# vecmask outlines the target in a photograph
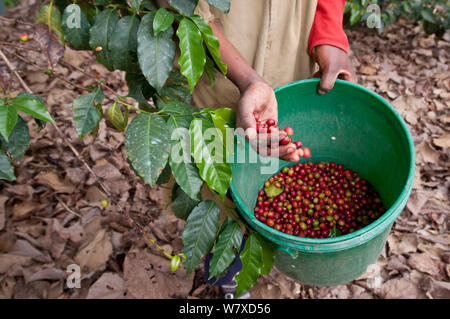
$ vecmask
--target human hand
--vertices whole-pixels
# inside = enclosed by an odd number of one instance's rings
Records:
[[[248,85],[242,92],[238,105],[237,126],[245,130],[245,134],[251,145],[262,155],[275,156],[279,157],[284,160],[295,162],[299,161],[300,157],[296,147],[292,142],[286,145],[280,145],[280,141],[288,137],[284,130],[274,129],[269,132],[262,132],[258,133],[256,128],[257,124],[255,119],[255,115],[259,116],[261,123],[265,123],[270,119],[274,119],[277,123],[278,115],[277,101],[273,89],[263,80],[259,78]]]
[[[319,71],[314,74],[313,77],[320,77],[321,79],[318,90],[319,94],[324,94],[332,89],[337,78],[353,82],[356,82],[356,75],[346,52],[336,47],[329,45],[320,45],[312,48],[312,59],[319,64]]]

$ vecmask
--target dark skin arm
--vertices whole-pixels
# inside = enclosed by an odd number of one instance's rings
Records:
[[[214,34],[219,39],[221,57],[228,67],[227,77],[239,88],[241,95],[238,105],[237,126],[246,130],[246,138],[251,142],[255,142],[258,138],[267,140],[267,148],[263,150],[257,149],[260,153],[279,157],[284,160],[288,161],[297,162],[303,154],[301,150],[296,150],[295,144],[291,143],[283,146],[279,145],[279,141],[287,137],[286,133],[282,130],[266,134],[257,134],[256,129],[256,123],[253,113],[259,114],[263,123],[269,119],[278,120],[278,107],[274,92],[268,83],[255,72],[229,40],[226,38],[213,21],[209,23]],[[354,72],[347,54],[342,50],[332,46],[326,45],[321,45],[313,48],[312,55],[313,59],[319,64],[320,70],[314,75],[322,77],[319,93],[323,94],[329,91],[333,86],[336,78],[341,77],[346,80],[353,81],[355,80]]]

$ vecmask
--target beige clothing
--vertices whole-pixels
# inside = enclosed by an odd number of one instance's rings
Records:
[[[264,78],[273,88],[298,80],[309,77],[314,71],[314,65],[308,53],[308,39],[315,15],[317,0],[231,0],[230,12],[226,14],[214,7],[208,5],[207,0],[200,0],[196,12],[204,18],[207,22],[214,21],[223,33],[237,49],[258,74]],[[239,97],[239,90],[232,82],[217,71],[216,84],[212,90],[206,75],[203,75],[194,91],[193,98],[195,104],[199,107],[222,107],[226,106],[235,108]]]

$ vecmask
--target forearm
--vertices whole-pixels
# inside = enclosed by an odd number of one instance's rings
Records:
[[[241,93],[251,84],[257,81],[264,81],[248,63],[234,46],[223,34],[213,21],[209,23],[211,27],[214,34],[218,39],[220,43],[220,48],[221,58],[223,62],[227,64],[227,76],[239,89]]]

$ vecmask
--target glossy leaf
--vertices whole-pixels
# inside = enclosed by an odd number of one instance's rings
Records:
[[[111,55],[111,52],[108,46],[113,33],[115,29],[116,25],[119,20],[119,16],[117,10],[111,9],[107,9],[102,11],[95,17],[95,21],[94,25],[90,28],[90,38],[89,42],[90,46],[94,51],[97,56],[97,60],[105,66],[109,71],[113,71],[114,69],[113,59]],[[96,51],[94,50],[99,47],[101,47],[101,51]]]
[[[178,218],[180,218],[186,220],[189,215],[194,208],[196,206],[197,206],[200,201],[200,196],[198,200],[190,198],[181,188],[177,188],[176,192],[176,196],[172,204],[172,210]]]
[[[143,74],[139,71],[140,72],[127,72],[126,77],[126,82],[129,89],[128,96],[133,98],[140,103],[144,104],[149,106],[148,100],[151,98],[156,91],[150,85],[146,80]]]
[[[213,60],[207,56],[206,59],[205,67],[205,71],[208,77],[210,83],[210,87],[213,88],[215,83],[216,73],[215,65]]]
[[[176,9],[183,14],[188,16],[192,16],[196,8],[198,1],[199,0],[169,0],[170,5],[174,8]]]
[[[13,107],[10,103],[6,103],[6,99],[0,98],[0,133],[8,142],[9,136],[13,130],[17,122],[18,117],[17,112],[14,106]]]
[[[167,163],[164,168],[163,170],[159,176],[156,182],[156,184],[161,185],[163,185],[169,182],[171,175],[171,169],[168,163]]]
[[[204,19],[197,15],[196,15],[191,18],[200,30],[205,43],[215,63],[220,71],[225,75],[227,74],[227,66],[221,59],[219,48],[220,43],[216,36],[213,33],[211,28],[204,20]]]
[[[38,119],[48,122],[55,123],[48,111],[46,107],[41,98],[35,95],[27,93],[21,93],[12,101],[12,105],[19,111],[29,114]]]
[[[199,170],[201,178],[207,183],[209,187],[217,192],[221,195],[225,196],[231,181],[231,167],[226,161],[224,154],[219,155],[217,152],[223,152],[223,142],[220,136],[220,131],[214,128],[212,124],[205,119],[194,119],[191,123],[190,127],[191,145],[191,153]],[[204,134],[208,129],[208,133],[212,133],[216,130],[217,135],[209,137]],[[205,137],[208,137],[209,141],[206,141]]]
[[[64,33],[62,29],[61,12],[54,6],[49,4],[42,7],[41,8],[38,13],[35,22],[36,24],[41,23],[46,24],[50,31],[54,31],[57,35],[60,42],[64,45]]]
[[[271,198],[275,197],[279,195],[283,192],[283,188],[279,188],[274,185],[274,183],[269,186],[270,187],[265,187],[265,192],[268,197]]]
[[[185,17],[180,23],[177,31],[177,35],[180,41],[179,45],[181,53],[178,59],[178,62],[181,68],[180,71],[188,80],[189,88],[191,93],[203,73],[204,68],[206,61],[206,56],[203,45],[203,39],[200,31],[195,23]]]
[[[236,277],[237,286],[236,289],[236,296],[238,297],[243,293],[251,288],[255,284],[261,273],[262,257],[263,254],[262,247],[259,241],[256,236],[252,234],[247,239],[243,250],[240,255],[240,258],[242,262],[242,269]]]
[[[165,31],[166,30],[171,26],[174,21],[174,15],[165,9],[164,8],[160,8],[156,13],[153,22],[153,31],[155,36],[157,36],[159,32]]]
[[[80,139],[95,129],[99,123],[103,115],[98,111],[97,105],[101,104],[103,100],[104,96],[102,91],[99,87],[92,92],[88,94],[83,95],[76,99],[73,104],[73,121],[76,127],[77,132]]]
[[[30,137],[28,127],[26,122],[19,116],[16,124],[9,137],[9,140],[7,141],[0,135],[0,141],[1,149],[6,150],[11,156],[14,161],[17,162],[21,159],[23,155],[28,148],[30,144]]]
[[[184,116],[170,116],[167,122],[170,134],[176,129],[185,128],[186,136],[181,136],[178,134],[171,136],[171,153],[169,158],[169,162],[174,178],[177,183],[190,198],[194,199],[198,199],[204,181],[200,178],[198,169],[191,159],[189,143],[190,139],[189,132],[189,125],[193,118]]]
[[[182,234],[182,238],[184,246],[182,251],[186,256],[184,263],[188,275],[193,271],[200,262],[202,257],[212,249],[219,227],[219,215],[220,211],[218,206],[214,201],[208,200],[199,203],[193,210],[188,217]]]
[[[262,259],[261,274],[264,275],[269,275],[270,272],[273,267],[275,258],[275,255],[274,248],[271,242],[264,238],[259,234],[256,234],[257,237],[262,248]]]
[[[243,237],[241,227],[235,222],[234,222],[227,225],[221,233],[218,238],[218,240],[214,247],[213,255],[210,261],[210,274],[209,279],[218,275],[224,272],[233,262],[235,258],[236,254],[240,247],[242,242]]]
[[[213,6],[217,8],[225,13],[228,13],[230,9],[230,0],[208,0],[208,3]]]
[[[64,39],[70,43],[73,48],[80,50],[87,50],[90,48],[89,43],[90,33],[89,31],[91,26],[89,22],[79,6],[76,4],[71,4],[64,9],[62,20],[62,29],[64,32]]]
[[[159,94],[160,96],[166,104],[172,101],[181,101],[185,103],[190,103],[191,99],[191,95],[188,89],[183,86],[177,85],[172,85],[168,86],[166,85],[160,90]]]
[[[4,152],[0,151],[0,179],[8,180],[9,181],[13,181],[16,179],[14,174],[14,170],[7,155]]]
[[[173,28],[169,27],[167,30],[160,32],[155,38],[153,31],[153,22],[155,14],[153,13],[147,13],[142,20],[138,30],[138,58],[141,69],[145,77],[152,87],[154,87],[158,92],[163,87],[173,67],[173,63],[176,52],[176,47],[175,43],[172,39],[173,33]]]
[[[135,171],[138,175],[146,180],[151,186],[155,183],[165,166],[167,162],[169,154],[169,142],[168,129],[166,123],[162,117],[156,114],[141,113],[136,115],[127,128],[125,145],[126,147],[128,160]]]
[[[131,16],[125,16],[118,21],[111,36],[108,47],[114,68],[116,69],[128,71],[133,71],[137,70],[137,32],[139,24],[139,17],[135,15]]]

